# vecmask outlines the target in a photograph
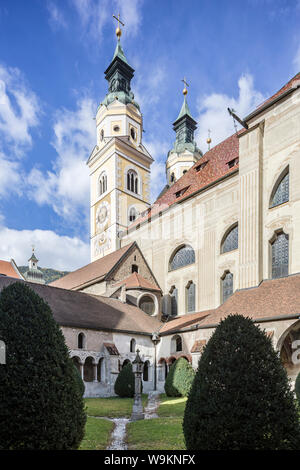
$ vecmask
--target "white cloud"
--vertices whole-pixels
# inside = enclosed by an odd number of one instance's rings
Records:
[[[39,266],[46,267],[62,270],[74,270],[90,262],[90,253],[89,244],[84,242],[76,237],[59,236],[55,232],[47,230],[16,230],[5,227],[0,227],[0,259],[8,260],[12,257],[18,265],[27,265],[31,252],[32,244],[36,249],[36,254],[39,259]]]
[[[29,88],[26,84],[21,72],[16,68],[9,68],[0,64],[0,135],[2,142],[2,148],[4,144],[9,146],[15,155],[19,156],[23,154],[24,148],[32,145],[32,138],[30,132],[32,128],[36,127],[39,123],[38,117],[41,110],[37,97]]]
[[[143,2],[142,0],[71,0],[71,2],[78,14],[80,19],[84,35],[93,40],[97,40],[100,45],[102,39],[105,26],[110,24],[113,28],[113,20],[112,15],[120,13],[120,18],[125,25],[124,32],[125,36],[135,36],[138,32],[141,22],[141,6]]]
[[[47,7],[49,14],[49,22],[51,27],[55,30],[61,28],[67,28],[67,23],[62,12],[58,7],[53,1],[48,1],[47,6]]]
[[[296,73],[300,72],[300,44],[296,52],[293,62],[293,64],[295,72]],[[300,2],[299,3],[300,5]]]
[[[243,74],[238,81],[239,93],[238,98],[222,94],[214,93],[208,96],[198,98],[198,127],[196,139],[200,148],[204,151],[206,150],[206,141],[208,128],[211,130],[212,145],[215,145],[234,133],[235,131],[232,118],[228,113],[227,108],[233,108],[239,117],[244,118],[249,112],[253,110],[266,99],[262,94],[254,88],[253,77],[249,74]]]
[[[0,198],[6,198],[12,193],[21,194],[22,185],[22,181],[19,163],[10,161],[6,158],[4,154],[0,151]]]
[[[88,168],[86,162],[91,151],[96,141],[95,121],[92,119],[95,114],[95,104],[90,98],[84,98],[77,101],[77,109],[74,111],[63,109],[57,112],[54,125],[54,139],[52,144],[57,153],[57,158],[53,164],[53,170],[43,173],[37,168],[33,168],[28,177],[28,182],[30,187],[29,194],[39,205],[48,204],[61,216],[70,220],[72,225],[82,218],[80,210],[84,209],[85,217],[88,217],[89,197],[89,177]]]

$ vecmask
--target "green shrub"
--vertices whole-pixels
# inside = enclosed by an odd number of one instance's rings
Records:
[[[207,344],[199,361],[198,369],[188,398],[184,416],[183,427],[187,450],[224,450],[255,449],[259,450],[300,449],[300,429],[295,400],[291,390],[286,371],[282,365],[278,354],[274,349],[270,339],[251,320],[240,315],[231,315],[220,323]]]
[[[76,380],[78,388],[80,395],[81,396],[83,397],[85,390],[85,386],[80,373],[76,366],[74,365]]]
[[[295,386],[295,390],[297,398],[299,405],[300,407],[300,373],[299,373],[296,379]]]
[[[193,382],[195,376],[195,372],[189,362],[185,359],[181,357],[173,363],[170,369],[165,382],[165,391],[167,396],[174,397],[187,396],[189,392]]]
[[[124,366],[118,375],[118,376],[115,383],[114,388],[116,394],[121,397],[132,397],[134,396],[135,384],[135,377],[133,372],[132,371],[132,365],[130,362]]]
[[[0,367],[0,414],[1,418],[0,435],[0,449],[29,449],[54,450],[77,449],[83,437],[86,418],[82,396],[78,384],[78,377],[64,341],[64,337],[58,325],[54,320],[50,307],[30,288],[24,282],[16,282],[3,289],[0,296],[0,338],[5,342],[7,350],[7,364]]]

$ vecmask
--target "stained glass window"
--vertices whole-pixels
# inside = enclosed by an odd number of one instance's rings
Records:
[[[273,190],[273,195],[271,199],[270,207],[274,207],[279,205],[285,202],[289,201],[289,173],[288,171],[285,175],[279,182],[275,188],[274,192]]]
[[[272,244],[272,278],[277,278],[289,275],[288,274],[289,254],[289,243],[288,236],[284,233],[280,233]]]
[[[195,253],[192,247],[185,245],[176,251],[176,252],[171,259],[169,267],[170,272],[171,271],[187,265],[195,263]]]
[[[224,302],[232,295],[233,291],[233,274],[229,272],[228,272],[223,276],[222,281],[222,301]]]
[[[190,312],[194,312],[195,310],[195,285],[192,281],[187,287],[187,311]]]
[[[238,224],[236,224],[227,234],[224,239],[222,243],[221,250],[222,253],[225,253],[234,250],[238,248]]]

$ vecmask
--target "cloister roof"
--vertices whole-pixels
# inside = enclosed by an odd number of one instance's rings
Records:
[[[151,317],[135,306],[124,303],[118,300],[55,287],[48,285],[44,285],[27,282],[25,283],[31,288],[48,303],[53,313],[55,319],[59,325],[84,329],[95,329],[107,331],[118,331],[150,335],[159,328],[160,324],[159,320],[155,317]],[[9,277],[0,277],[0,290],[14,282],[25,282],[21,280],[16,281],[16,279]]]
[[[115,286],[125,285],[126,289],[141,289],[152,290],[161,292],[161,291],[160,287],[156,284],[152,283],[139,274],[138,273],[134,273],[125,279],[116,283]]]
[[[23,277],[19,271],[14,261],[15,260],[8,261],[0,260],[0,275],[4,276],[8,276],[13,278],[22,279],[23,279]]]

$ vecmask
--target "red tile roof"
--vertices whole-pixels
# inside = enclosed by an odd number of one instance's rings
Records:
[[[269,98],[259,105],[255,111],[252,113],[254,113],[273,101],[274,100],[282,95],[289,90],[298,86],[300,86],[300,72],[299,72],[291,79],[278,91]]]
[[[186,314],[173,319],[171,319],[165,323],[159,331],[159,334],[168,334],[174,331],[176,331],[180,329],[189,327],[191,325],[199,323],[200,324],[204,318],[212,313],[212,310],[207,310],[209,311],[205,311],[191,314]]]
[[[15,266],[15,262],[12,259],[10,262],[6,261],[0,260],[0,275],[8,276],[10,277],[19,279],[23,279],[23,277],[18,270],[16,264]]]
[[[153,284],[149,281],[147,280],[137,273],[134,273],[130,275],[130,276],[123,280],[116,283],[115,286],[124,285],[128,289],[135,289],[135,288],[151,290],[161,291],[161,290],[157,284]]]
[[[147,210],[147,214],[143,214],[128,228],[130,229],[153,216],[160,213],[170,206],[180,202],[185,198],[194,194],[225,176],[235,172],[238,167],[238,164],[231,168],[228,167],[228,162],[239,158],[239,140],[236,134],[234,134],[211,149],[199,160],[176,182],[160,197],[156,201],[151,208]],[[206,161],[208,163],[201,169],[197,172],[197,167]]]
[[[87,284],[93,281],[102,280],[121,259],[135,243],[131,243],[116,251],[85,266],[75,271],[70,273],[63,277],[49,284],[54,287],[58,287],[66,289],[74,289],[82,287]]]

